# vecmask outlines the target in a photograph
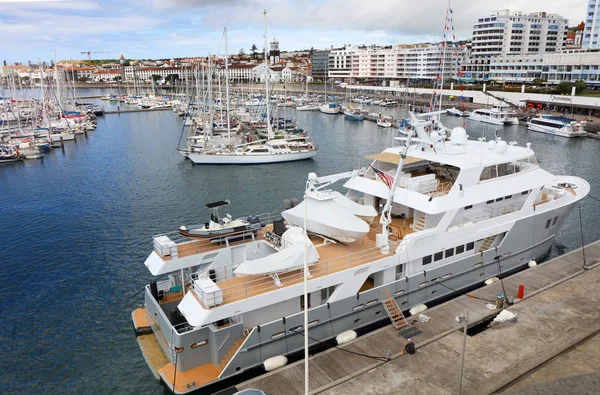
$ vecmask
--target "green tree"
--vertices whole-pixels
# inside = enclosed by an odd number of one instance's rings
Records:
[[[159,75],[153,74],[151,77],[153,82],[156,82],[162,79],[163,78]]]
[[[576,92],[577,95],[582,94],[587,88],[585,81],[581,80],[579,80],[575,82]]]
[[[570,82],[565,81],[560,83],[559,83],[556,88],[559,93],[562,94],[570,94],[572,89],[573,84]]]
[[[87,76],[83,76],[78,78],[78,82],[86,82],[90,79]]]
[[[174,82],[179,79],[179,75],[177,74],[169,74],[165,77],[165,81],[168,82]]]
[[[544,81],[543,80],[539,78],[535,78],[534,80],[533,78],[532,84],[535,85],[543,85],[544,83]]]
[[[113,81],[121,81],[122,79],[122,77],[120,76],[115,76],[113,79]]]
[[[250,50],[253,58],[256,58],[256,54],[258,50],[257,46],[254,44],[253,44]]]

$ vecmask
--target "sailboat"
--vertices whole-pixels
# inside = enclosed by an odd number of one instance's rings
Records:
[[[346,110],[344,110],[345,119],[349,120],[350,121],[362,121],[364,120],[364,116],[358,109],[354,109],[350,103],[349,106]],[[352,102],[352,95],[351,91],[352,83],[352,77],[350,77],[350,83],[348,103]]]
[[[229,147],[208,148],[199,152],[182,151],[183,155],[197,164],[261,164],[287,162],[308,159],[314,157],[317,152],[317,148],[308,136],[298,136],[287,138],[275,138],[273,130],[270,111],[269,70],[269,63],[267,51],[267,32],[266,23],[267,11],[264,10],[265,68],[266,108],[267,139]],[[229,88],[228,57],[226,52],[225,63],[227,107],[227,124],[228,134],[230,133],[229,104]],[[227,53],[227,39],[225,39],[225,47]]]

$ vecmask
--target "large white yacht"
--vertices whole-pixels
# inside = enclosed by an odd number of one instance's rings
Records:
[[[491,109],[477,109],[472,111],[469,115],[469,119],[472,120],[498,125],[518,125],[519,122],[515,112],[511,110],[508,105],[502,102],[495,103]]]
[[[579,137],[586,136],[586,132],[584,129],[585,123],[580,123],[570,119],[561,117],[554,117],[547,115],[543,115],[538,117],[532,118],[527,123],[527,129],[538,132],[566,137]]]
[[[245,371],[283,365],[287,357],[303,349],[305,328],[310,336],[310,346],[391,318],[390,310],[405,311],[420,304],[429,304],[471,287],[483,285],[486,279],[514,272],[547,255],[554,239],[573,206],[588,194],[590,185],[580,177],[552,175],[540,167],[532,148],[500,140],[469,140],[463,128],[448,130],[438,124],[434,132],[427,133],[433,122],[412,116],[412,132],[401,147],[392,147],[369,157],[371,165],[345,173],[323,176],[309,173],[303,201],[275,216],[276,220],[261,219],[262,228],[205,240],[183,238],[178,233],[154,236],[154,249],[144,263],[156,280],[144,287],[145,304],[131,313],[142,351],[155,375],[177,394],[202,389],[209,394]],[[306,264],[308,281],[308,327],[304,328],[303,268]],[[329,188],[332,183],[344,181],[346,195]]]

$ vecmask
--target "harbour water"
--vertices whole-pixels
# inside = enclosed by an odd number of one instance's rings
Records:
[[[107,115],[98,119],[98,129],[50,153],[42,160],[0,166],[0,217],[3,221],[1,231],[0,340],[2,344],[0,364],[0,393],[132,393],[156,394],[165,392],[144,362],[131,327],[130,311],[143,301],[143,287],[152,278],[142,263],[152,250],[152,235],[177,229],[182,223],[204,223],[207,213],[203,204],[214,200],[231,199],[231,215],[255,214],[279,208],[283,199],[302,196],[307,174],[311,171],[323,176],[369,163],[362,157],[378,152],[394,143],[394,129],[383,129],[370,122],[349,122],[342,117],[289,109],[284,112],[296,117],[320,148],[315,160],[271,165],[243,166],[194,166],[175,150],[180,136],[182,120],[172,111]],[[467,132],[473,139],[485,133],[488,140],[497,132],[504,140],[531,143],[543,168],[555,174],[582,176],[592,185],[590,195],[600,197],[600,141],[586,138],[568,139],[527,131],[524,126],[495,127],[467,121]],[[579,213],[576,208],[558,235],[551,253],[555,256],[581,246]],[[582,202],[583,226],[586,243],[599,239],[600,203],[588,198]],[[404,116],[403,110],[374,107],[372,111]],[[446,126],[462,126],[464,119],[446,118]]]

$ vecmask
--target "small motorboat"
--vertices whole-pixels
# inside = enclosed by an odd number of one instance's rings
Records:
[[[220,219],[218,212],[219,208],[229,205],[231,201],[224,200],[205,205],[210,210],[210,219],[207,223],[200,225],[180,226],[179,233],[188,237],[192,237],[207,238],[217,236],[221,236],[248,230],[257,230],[262,228],[259,218],[254,216],[241,217],[234,219],[228,214],[224,217]]]
[[[388,128],[392,127],[392,123],[389,121],[385,119],[378,119],[377,122],[377,126],[381,127]]]
[[[462,111],[457,109],[453,107],[446,110],[447,114],[459,117],[467,117],[469,116],[469,112],[467,111],[462,110]]]
[[[355,110],[351,109],[347,109],[349,110],[344,111],[345,117],[345,119],[352,121],[363,121],[365,116],[361,114],[360,111]]]
[[[6,144],[2,144],[4,145],[0,145],[0,163],[5,163],[18,162],[24,160],[23,155],[20,154],[18,149],[12,145]]]

